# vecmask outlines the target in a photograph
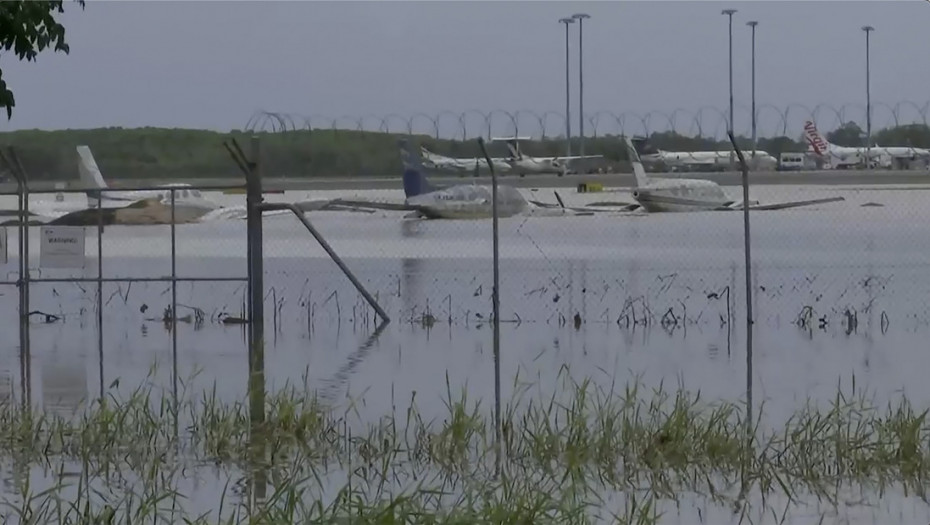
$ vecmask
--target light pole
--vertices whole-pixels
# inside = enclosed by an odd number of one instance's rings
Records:
[[[573,18],[562,18],[558,21],[565,24],[565,76],[566,102],[565,113],[566,135],[566,156],[571,156],[571,150],[570,111],[570,96],[569,63],[569,24],[575,23]]]
[[[724,9],[721,13],[729,16],[729,130],[732,134],[734,129],[733,122],[734,118],[733,114],[734,110],[733,85],[733,62],[732,39],[732,15],[736,13],[737,9]]]
[[[752,114],[751,118],[752,136],[752,155],[754,159],[756,154],[757,142],[756,105],[755,98],[755,38],[757,21],[750,21],[746,24],[751,27],[752,33],[752,52],[751,67],[752,71],[751,78],[751,110]]]
[[[867,138],[867,143],[866,166],[869,167],[871,160],[871,115],[870,92],[870,32],[874,31],[874,27],[866,25],[861,28],[865,32],[866,38],[866,108],[867,128],[866,132]]]
[[[585,138],[584,133],[583,91],[583,20],[591,17],[589,14],[583,13],[576,13],[571,18],[578,20],[579,28],[579,138],[580,142],[579,147],[579,155],[584,156],[584,142]]]

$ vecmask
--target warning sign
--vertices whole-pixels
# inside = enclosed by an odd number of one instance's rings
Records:
[[[40,256],[40,268],[83,268],[85,264],[85,228],[80,226],[42,226],[41,231]]]

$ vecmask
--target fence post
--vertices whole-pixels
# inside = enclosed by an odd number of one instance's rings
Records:
[[[9,159],[4,155],[4,163],[8,165],[10,171],[17,183],[18,207],[19,214],[18,237],[19,274],[17,282],[19,301],[19,335],[21,394],[24,408],[30,405],[29,399],[31,391],[28,385],[30,377],[28,358],[29,354],[28,299],[28,252],[26,242],[28,234],[27,224],[28,218],[28,196],[23,175],[15,164],[14,150],[9,148]]]
[[[262,198],[262,186],[260,164],[260,144],[258,136],[252,136],[250,158],[247,171],[247,215],[249,316],[249,389],[250,411],[250,438],[252,449],[252,460],[256,466],[252,478],[253,494],[256,502],[264,501],[266,487],[264,467],[264,424],[265,420],[264,405],[265,400],[264,357],[263,266],[263,244],[261,208]]]
[[[172,387],[174,407],[173,421],[174,425],[175,439],[179,437],[178,414],[180,404],[178,397],[178,355],[177,350],[178,336],[177,331],[178,327],[177,322],[177,281],[176,248],[177,239],[176,236],[176,192],[175,188],[170,188],[171,220],[170,231],[171,253],[171,292],[172,296],[171,309],[172,357],[172,378],[173,382]]]
[[[104,230],[102,210],[102,200],[105,193],[101,190],[97,195],[97,213],[98,217],[97,232],[97,238],[98,242],[97,251],[97,316],[98,342],[99,380],[99,391],[100,399],[101,403],[105,399],[104,358],[103,329],[103,315],[102,311],[103,307],[102,291],[103,275],[102,265],[103,253],[102,249]]]
[[[493,278],[492,300],[493,322],[494,389],[495,391],[494,410],[495,438],[495,476],[501,476],[502,449],[501,404],[500,369],[500,310],[499,255],[499,228],[498,195],[498,183],[495,169],[487,152],[484,141],[480,136],[478,142],[490,170],[492,182],[492,256]]]

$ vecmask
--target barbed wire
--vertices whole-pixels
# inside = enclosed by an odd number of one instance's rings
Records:
[[[305,115],[261,110],[255,112],[245,125],[245,130],[279,132],[318,129],[347,130],[430,136],[439,139],[465,139],[507,135],[546,139],[564,137],[565,115],[557,111],[507,110],[496,109],[489,111],[472,109],[460,112],[445,110],[433,114],[422,112],[405,115],[398,114],[354,116]],[[711,106],[704,106],[695,110],[677,109],[669,111],[628,112],[596,111],[584,115],[586,137],[596,137],[607,135],[650,135],[654,133],[673,132],[686,136],[725,140],[729,110]],[[866,105],[852,103],[839,105],[821,103],[816,105],[791,104],[782,108],[769,104],[756,106],[757,136],[761,138],[786,137],[797,138],[802,134],[805,120],[812,120],[822,133],[828,133],[851,121],[865,129]],[[930,102],[901,101],[893,104],[878,102],[872,104],[872,131],[916,123],[927,126]],[[738,135],[751,136],[751,108],[738,104],[734,111],[734,128]],[[578,136],[578,116],[572,115],[572,136]]]

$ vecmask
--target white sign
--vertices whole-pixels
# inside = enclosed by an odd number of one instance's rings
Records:
[[[2,227],[0,230],[0,264],[8,264],[8,232],[7,227]]]
[[[80,226],[42,226],[41,231],[40,256],[40,267],[47,268],[83,268],[85,264],[85,228]]]

